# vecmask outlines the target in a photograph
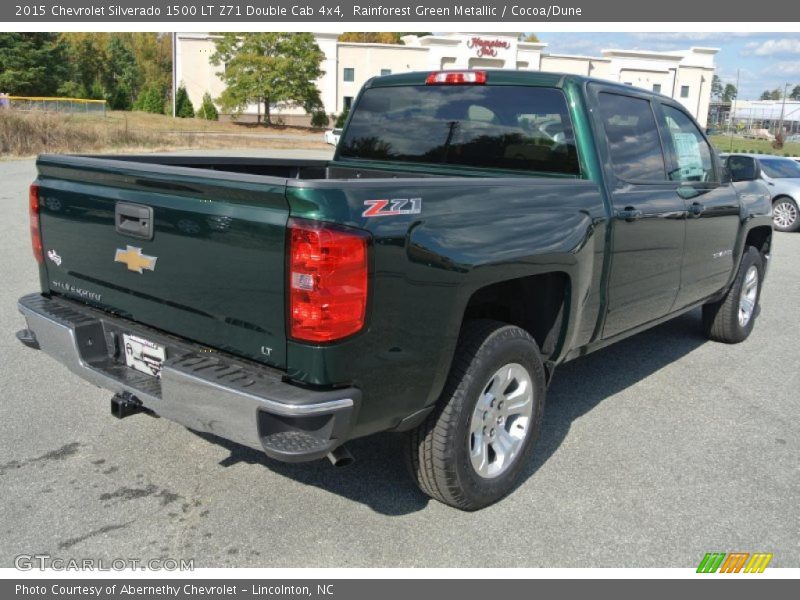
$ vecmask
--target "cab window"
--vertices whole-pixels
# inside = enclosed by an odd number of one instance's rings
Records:
[[[599,96],[599,111],[607,141],[609,154],[614,174],[622,180],[636,182],[661,182],[666,181],[665,159],[654,114],[649,100],[618,94],[602,92]]]
[[[674,181],[691,182],[707,182],[715,180],[715,175],[710,147],[693,121],[682,111],[673,107],[664,105],[663,109],[669,134],[677,164],[675,168],[669,172],[669,178]]]

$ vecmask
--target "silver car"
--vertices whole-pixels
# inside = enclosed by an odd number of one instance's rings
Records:
[[[766,185],[771,195],[773,206],[773,218],[774,228],[779,231],[790,232],[800,229],[800,212],[797,205],[800,200],[800,163],[793,159],[769,155],[749,154],[731,154],[724,157],[725,163],[731,173],[732,179],[736,181],[755,168],[760,174],[760,178]]]

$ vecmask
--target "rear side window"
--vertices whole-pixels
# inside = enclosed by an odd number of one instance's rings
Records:
[[[338,148],[338,157],[413,163],[458,165],[471,167],[552,173],[575,176],[580,173],[573,132],[564,95],[560,90],[549,88],[497,86],[405,86],[400,87],[373,88],[365,90],[351,116],[347,130]]]
[[[664,155],[654,115],[649,101],[617,94],[599,93],[599,112],[606,135],[611,162],[615,174],[621,179],[628,181],[640,181],[653,182],[666,180],[666,173]]]

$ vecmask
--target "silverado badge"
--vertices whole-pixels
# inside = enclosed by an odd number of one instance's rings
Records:
[[[142,254],[141,248],[135,247],[128,245],[125,250],[117,249],[115,256],[115,262],[119,262],[125,264],[130,271],[134,271],[142,274],[144,269],[153,271],[156,265],[157,257]]]

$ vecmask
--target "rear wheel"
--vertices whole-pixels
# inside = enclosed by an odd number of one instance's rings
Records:
[[[703,324],[706,335],[713,340],[728,343],[738,343],[745,340],[751,334],[757,314],[763,275],[763,262],[760,254],[754,247],[748,247],[742,259],[735,280],[725,296],[719,301],[703,305]]]
[[[444,503],[465,510],[477,510],[495,502],[512,490],[532,453],[542,419],[545,390],[545,377],[538,347],[529,334],[520,328],[493,321],[481,320],[465,324],[447,383],[436,408],[423,424],[409,434],[407,451],[412,475],[423,492]]]
[[[773,204],[773,222],[776,230],[784,232],[792,232],[800,228],[800,213],[796,202],[791,198],[784,196],[776,199]]]

